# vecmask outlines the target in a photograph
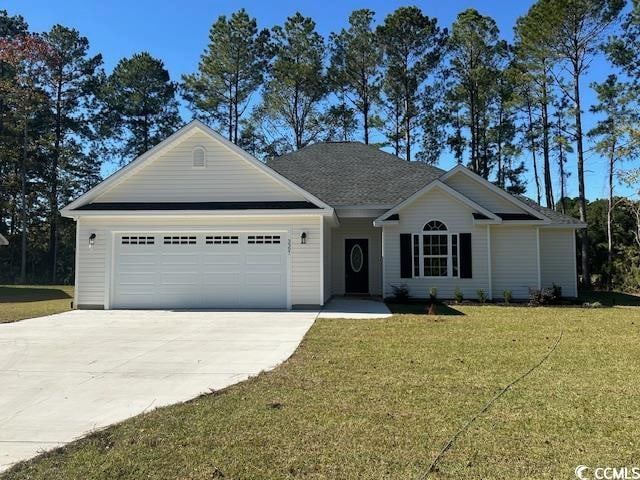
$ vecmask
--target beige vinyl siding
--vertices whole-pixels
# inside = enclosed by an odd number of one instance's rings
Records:
[[[332,295],[332,242],[333,230],[329,220],[330,219],[324,218],[320,221],[324,221],[323,228],[323,277],[324,286],[323,291],[324,295],[323,299],[325,303]]]
[[[98,197],[94,202],[158,202],[221,201],[288,201],[305,200],[301,195],[286,187],[233,152],[209,136],[196,130],[193,134],[179,141],[168,150],[160,153],[145,166]],[[206,149],[206,168],[192,168],[192,151],[199,145]]]
[[[538,288],[537,228],[530,226],[491,226],[492,273],[493,281],[493,294],[495,298],[502,298],[504,290],[511,290],[514,299],[524,299],[528,297],[530,288]]]
[[[494,213],[526,213],[524,209],[518,208],[515,204],[489,189],[489,188],[470,178],[465,173],[457,173],[443,181],[449,186],[461,193],[481,206]]]
[[[461,289],[465,298],[471,299],[476,298],[476,289],[483,288],[488,295],[489,284],[487,246],[487,226],[473,224],[472,211],[468,206],[439,189],[434,189],[399,211],[400,221],[398,225],[387,225],[383,227],[384,263],[385,275],[384,296],[392,295],[392,285],[407,284],[413,297],[426,298],[430,287],[437,287],[439,298],[453,298],[456,287]],[[421,234],[424,224],[433,219],[439,220],[446,224],[450,233],[472,233],[472,278],[464,279],[449,277],[425,278],[400,278],[400,233]]]
[[[573,297],[577,296],[576,285],[576,263],[574,247],[574,240],[575,234],[574,230],[570,229],[540,228],[540,235],[541,262],[542,284],[543,287],[550,287],[554,284],[561,286],[563,296]]]
[[[337,295],[345,295],[345,238],[368,238],[369,258],[369,290],[371,295],[382,295],[382,233],[380,228],[372,226],[374,218],[341,218],[339,227],[335,228],[332,233],[332,294]]]
[[[202,217],[195,218],[139,217],[113,217],[91,218],[85,217],[78,221],[77,232],[79,239],[77,289],[79,306],[96,305],[105,305],[106,286],[111,272],[108,252],[111,248],[111,238],[114,231],[144,232],[207,231],[222,231],[291,230],[291,256],[290,260],[291,304],[318,305],[320,298],[321,276],[320,235],[320,216],[272,217],[246,217],[230,218]],[[89,248],[88,239],[91,233],[96,233],[94,248]],[[307,244],[301,245],[300,236],[303,231],[307,232]]]

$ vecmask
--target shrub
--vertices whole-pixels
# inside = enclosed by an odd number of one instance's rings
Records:
[[[435,287],[431,287],[429,290],[429,297],[431,302],[435,302],[437,299],[437,288]]]
[[[464,298],[462,290],[458,287],[456,287],[454,291],[454,296],[455,302],[459,304],[460,302],[461,304],[464,299]]]
[[[486,301],[486,294],[484,290],[484,289],[481,288],[476,291],[479,303],[484,304]]]
[[[560,286],[553,284],[552,288],[533,289],[529,289],[529,305],[534,306],[554,305],[559,303],[561,299],[562,295],[562,291]]]
[[[512,297],[512,291],[508,289],[507,289],[503,291],[503,293],[504,303],[508,305],[509,304],[511,303]]]
[[[405,283],[398,285],[391,285],[392,290],[392,294],[390,299],[392,302],[401,303],[407,302],[410,298],[409,286]]]

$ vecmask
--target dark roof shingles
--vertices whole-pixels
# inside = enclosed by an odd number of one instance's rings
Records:
[[[270,160],[268,166],[333,207],[365,205],[379,205],[392,206],[405,199],[444,173],[441,169],[418,162],[408,162],[372,146],[357,142],[328,142],[313,144],[292,153]]]
[[[268,166],[333,207],[372,205],[394,206],[442,175],[444,171],[436,167],[419,162],[408,162],[375,147],[358,142],[328,142],[309,145],[299,150],[268,161]],[[552,224],[573,225],[583,225],[578,219],[543,207],[527,197],[517,195],[516,198],[551,219]]]

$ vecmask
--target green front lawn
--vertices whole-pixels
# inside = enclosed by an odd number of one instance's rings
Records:
[[[58,313],[70,310],[73,297],[73,286],[11,286],[7,285],[5,286],[0,286],[0,323],[5,323],[30,318]]]
[[[419,479],[447,440],[498,391],[545,355],[563,329],[564,337],[548,361],[503,396],[446,453],[432,478],[532,478],[573,478],[576,465],[631,466],[640,463],[640,388],[640,308],[594,309],[454,306],[461,315],[430,317],[399,314],[385,320],[318,320],[292,358],[279,368],[221,392],[144,414],[11,469],[4,479],[351,479]]]

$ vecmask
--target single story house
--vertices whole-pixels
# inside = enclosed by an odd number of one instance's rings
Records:
[[[414,297],[427,297],[429,288],[436,287],[440,298],[451,298],[458,287],[466,298],[476,298],[479,288],[490,298],[500,298],[509,289],[514,298],[527,298],[530,289],[560,285],[565,296],[577,296],[575,231],[585,225],[574,218],[541,207],[527,198],[513,196],[462,166],[446,171],[421,163],[404,161],[375,147],[356,142],[317,143],[264,164],[199,121],[193,121],[65,207],[61,214],[77,221],[75,303],[78,308],[286,308],[323,305],[332,295],[390,296],[393,286],[406,284]]]

